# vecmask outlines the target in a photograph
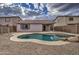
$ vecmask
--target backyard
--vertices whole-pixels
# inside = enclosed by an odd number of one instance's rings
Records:
[[[70,42],[69,44],[61,45],[47,45],[39,44],[31,42],[15,42],[10,40],[10,38],[12,35],[12,33],[8,33],[10,34],[0,34],[0,54],[3,55],[78,55],[79,53],[79,43],[77,42]]]

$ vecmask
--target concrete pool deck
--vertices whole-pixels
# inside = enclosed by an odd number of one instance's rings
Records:
[[[18,42],[32,42],[41,44],[50,45],[60,45],[69,44],[70,42],[60,40],[58,41],[46,41],[35,39],[26,39],[28,40],[17,38],[19,35],[27,34],[31,34],[35,33],[34,31],[33,33],[14,33],[12,37],[11,36],[10,40]],[[40,33],[45,34],[50,33],[50,32],[38,32]],[[54,35],[56,33],[55,31]],[[38,33],[37,31],[36,34],[37,33]],[[53,33],[52,32],[52,34],[53,34]]]
[[[17,34],[21,34],[19,33],[8,33],[10,34],[4,33],[6,34],[0,34],[0,55],[79,55],[79,42],[71,42],[67,44],[59,45],[49,45],[41,44],[33,42],[21,42],[11,41],[10,38],[11,37],[14,35],[12,34],[16,35]]]

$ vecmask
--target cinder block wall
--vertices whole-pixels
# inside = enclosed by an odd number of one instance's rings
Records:
[[[79,24],[77,27],[76,24],[70,24],[72,25],[62,26],[54,27],[55,31],[59,31],[63,32],[74,33],[79,34]]]
[[[79,35],[79,24],[77,24],[77,32]]]
[[[16,32],[16,26],[7,26],[3,25],[5,26],[1,25],[0,26],[0,34],[2,33],[6,33],[10,32],[8,33],[12,32]]]
[[[70,25],[66,26],[68,27],[70,33],[77,33],[75,34],[79,33],[77,31],[77,25],[75,24]]]

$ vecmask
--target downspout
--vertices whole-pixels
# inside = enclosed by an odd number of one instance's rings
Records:
[[[76,35],[78,32],[77,27],[77,23],[76,26]]]
[[[54,22],[53,27],[53,31],[55,31],[54,28],[54,24],[57,22]]]

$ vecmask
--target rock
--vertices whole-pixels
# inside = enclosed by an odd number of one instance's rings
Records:
[[[72,37],[68,38],[68,41],[77,42],[79,42],[79,37],[77,35],[76,37]]]
[[[67,40],[69,39],[65,38],[61,41],[69,41]]]

